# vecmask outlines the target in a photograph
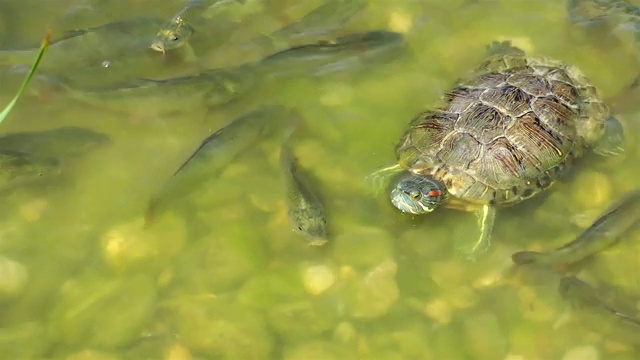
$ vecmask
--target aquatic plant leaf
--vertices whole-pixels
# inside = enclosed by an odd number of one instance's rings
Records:
[[[49,30],[43,40],[41,45],[37,56],[29,72],[23,82],[21,86],[16,94],[9,104],[4,108],[0,114],[0,123],[5,119],[12,109],[21,95],[24,91],[35,73],[45,53],[51,41],[51,31]]]

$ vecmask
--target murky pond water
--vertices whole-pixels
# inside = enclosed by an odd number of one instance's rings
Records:
[[[68,30],[90,28],[122,20],[151,17],[151,21],[132,20],[132,28],[109,38],[91,37],[73,49],[60,52],[51,46],[39,77],[1,128],[2,134],[75,126],[106,134],[111,140],[65,162],[62,174],[4,192],[0,232],[0,355],[13,359],[469,359],[636,359],[640,332],[624,334],[591,326],[581,313],[569,310],[558,294],[558,276],[552,271],[513,268],[510,256],[514,251],[551,249],[572,239],[617,197],[638,186],[638,93],[627,90],[639,71],[640,50],[630,26],[612,26],[609,33],[569,23],[565,1],[471,1],[370,0],[349,19],[323,33],[301,38],[266,36],[322,5],[322,1],[249,0],[213,17],[209,12],[195,22],[190,45],[162,53],[146,47],[160,25],[185,5],[184,1],[7,0],[0,2],[0,49],[36,47],[49,25],[57,38]],[[532,54],[556,58],[581,68],[607,98],[621,99],[612,109],[625,127],[626,153],[620,157],[586,156],[570,176],[542,195],[514,207],[498,211],[491,250],[472,262],[461,257],[457,249],[478,237],[474,214],[443,209],[422,217],[402,214],[390,204],[387,193],[375,194],[364,179],[372,172],[395,161],[394,146],[415,114],[437,104],[444,91],[483,59],[486,46],[494,40],[508,40]],[[281,104],[294,108],[301,118],[292,147],[302,170],[325,204],[329,244],[311,248],[288,220],[279,158],[280,136],[253,143],[228,166],[194,188],[146,226],[144,216],[149,200],[204,139],[233,119],[262,104]],[[202,92],[182,89],[137,97],[126,92],[115,97],[97,90],[139,83],[141,78],[163,79],[194,74],[206,69],[235,67],[285,48],[356,32],[382,29],[404,33],[406,49],[322,69],[296,60],[279,68],[297,75],[265,78],[245,93],[207,109]],[[618,287],[632,299],[640,299],[639,232],[590,260],[577,274],[591,283]],[[8,103],[24,73],[0,51],[0,103]]]

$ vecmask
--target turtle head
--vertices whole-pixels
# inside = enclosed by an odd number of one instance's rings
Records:
[[[405,213],[418,214],[422,214],[431,212],[445,200],[446,193],[446,189],[443,184],[437,181],[430,176],[414,174],[410,174],[400,178],[391,192],[391,201],[395,207]]]

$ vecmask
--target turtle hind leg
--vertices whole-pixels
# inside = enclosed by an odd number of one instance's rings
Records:
[[[621,155],[624,151],[624,145],[625,141],[624,136],[624,129],[618,119],[613,116],[610,116],[605,123],[605,130],[603,135],[599,142],[592,150],[597,154],[605,156],[616,155]]]
[[[486,204],[476,211],[480,233],[479,237],[475,243],[470,247],[467,246],[458,248],[458,250],[463,256],[469,260],[474,260],[479,256],[485,253],[491,247],[491,236],[495,219],[496,210],[494,206]]]
[[[402,167],[398,163],[378,170],[365,177],[365,182],[368,187],[376,194],[380,194],[384,190],[386,186],[389,182],[390,178],[403,171]]]

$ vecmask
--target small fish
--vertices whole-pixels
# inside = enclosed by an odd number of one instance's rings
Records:
[[[91,28],[71,30],[51,42],[47,51],[47,56],[43,58],[39,70],[76,71],[84,66],[93,65],[98,66],[106,60],[110,60],[133,56],[144,56],[148,49],[148,33],[162,24],[160,19],[152,17],[135,17]],[[30,65],[39,51],[38,47],[23,49],[0,49],[0,65]]]
[[[252,65],[247,65],[234,68],[209,70],[195,75],[159,80],[147,79],[139,79],[131,83],[119,85],[109,85],[108,87],[83,89],[74,87],[62,81],[62,85],[67,91],[68,96],[76,100],[104,108],[133,113],[140,111],[148,111],[158,114],[168,113],[196,108],[218,106],[226,104],[238,98],[248,91],[254,84],[257,78]]]
[[[564,300],[570,303],[573,308],[580,311],[584,316],[585,324],[597,331],[614,339],[637,344],[640,342],[640,319],[635,315],[619,308],[613,301],[621,303],[620,299],[606,299],[602,294],[600,289],[596,289],[574,276],[570,276],[560,279],[559,293]]]
[[[173,200],[187,195],[195,188],[213,177],[238,157],[241,153],[269,135],[283,130],[292,118],[292,113],[287,107],[276,105],[265,105],[244,114],[234,120],[227,125],[206,138],[192,154],[174,173],[150,201],[146,215],[147,223]]]
[[[68,162],[98,147],[111,143],[107,135],[87,129],[76,127],[61,127],[49,130],[11,133],[0,136],[0,191],[12,190],[17,187],[49,179],[53,176],[59,176]]]
[[[188,4],[177,13],[168,21],[163,24],[157,32],[149,47],[156,51],[164,53],[169,50],[177,49],[188,43],[195,30],[192,23],[204,13],[208,8],[229,3],[244,3],[245,0],[219,0],[215,1],[210,5],[207,1],[199,0],[191,0]]]
[[[268,76],[307,74],[324,74],[332,72],[341,71],[366,64],[369,61],[377,60],[381,62],[389,60],[403,54],[405,49],[404,36],[400,33],[383,30],[354,33],[339,37],[331,41],[320,41],[315,43],[297,46],[270,55],[259,61],[257,65],[261,73]]]
[[[575,263],[614,244],[625,233],[640,221],[640,190],[633,190],[614,203],[588,228],[574,240],[554,250],[546,252],[535,252],[527,251],[514,253],[511,260],[516,264],[523,264],[532,263],[548,265],[563,265]]]
[[[596,37],[605,33],[611,35],[615,30],[620,29],[633,32],[636,36],[636,42],[640,41],[640,6],[636,5],[624,0],[568,0],[567,7],[569,20],[589,30],[593,30],[592,34]]]
[[[204,11],[204,1],[191,1],[186,6],[173,16],[170,20],[163,24],[156,34],[149,47],[156,51],[164,53],[168,50],[179,48],[188,42],[194,31],[190,23],[189,19],[200,14]]]
[[[62,165],[60,161],[54,157],[43,154],[32,155],[27,153],[14,151],[0,150],[0,191],[4,192],[8,190],[13,190],[17,187],[19,187],[47,179],[53,176],[59,175],[62,171]]]
[[[321,246],[328,242],[327,238],[326,221],[323,206],[319,199],[310,188],[303,180],[298,172],[297,163],[287,140],[281,145],[280,164],[283,175],[286,192],[286,201],[288,209],[288,214],[290,219],[298,230],[306,235],[308,239],[308,244],[314,246]]]
[[[566,2],[568,19],[580,25],[587,26],[599,25],[606,21],[607,14],[609,6],[604,4],[600,4],[597,0],[569,0]]]
[[[289,41],[293,39],[312,36],[323,35],[338,30],[354,16],[365,8],[369,3],[365,0],[331,0],[324,3],[301,18],[271,33],[270,37],[278,41]]]
[[[110,138],[105,134],[85,128],[70,126],[66,126],[48,130],[11,133],[0,135],[0,152],[6,152],[28,154],[31,156],[51,157],[59,159],[69,158],[83,155],[92,150],[99,147],[110,143]]]

